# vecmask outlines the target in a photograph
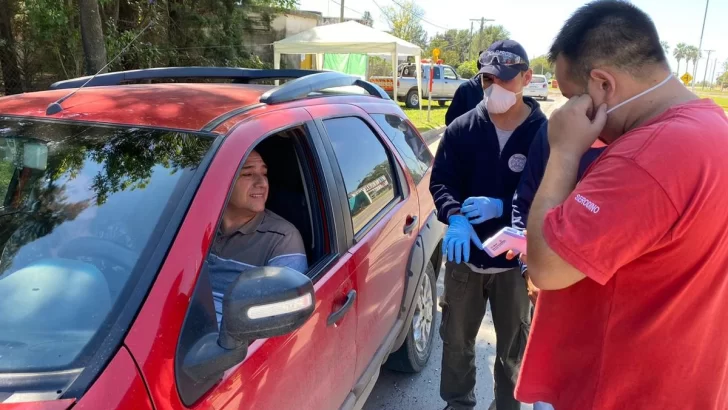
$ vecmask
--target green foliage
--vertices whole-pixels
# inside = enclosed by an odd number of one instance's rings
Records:
[[[535,74],[542,74],[544,75],[550,72],[553,76],[554,70],[553,64],[550,63],[547,56],[543,55],[530,60],[530,66],[534,73]]]
[[[474,33],[470,48],[471,55],[478,56],[481,51],[486,49],[494,42],[501,40],[509,39],[512,34],[501,25],[484,26],[482,33],[479,30]]]
[[[467,61],[459,65],[457,69],[457,72],[459,76],[466,79],[471,78],[476,75],[478,71],[477,68],[477,64],[475,60],[470,60],[472,61]]]
[[[457,68],[461,63],[470,59],[469,53],[471,37],[468,30],[462,30],[452,29],[442,33],[436,34],[431,40],[426,53],[427,57],[432,57],[432,51],[436,48],[440,48],[440,59],[444,59],[444,63]]]
[[[131,69],[166,66],[236,66],[258,68],[265,66],[259,57],[248,52],[242,45],[244,37],[263,26],[269,25],[274,15],[296,6],[296,0],[99,0],[108,62],[112,59],[151,22],[150,26],[122,56],[111,64],[109,70]],[[27,0],[14,2],[13,32],[26,91],[47,88],[52,82],[84,75],[84,60],[77,0]]]
[[[421,47],[425,48],[427,41],[427,34],[421,23],[421,19],[425,13],[423,9],[413,1],[407,0],[392,6],[386,7],[382,10],[392,33],[391,34],[406,41],[408,41]]]

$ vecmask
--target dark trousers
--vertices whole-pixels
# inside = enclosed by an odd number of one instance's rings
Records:
[[[443,352],[440,391],[441,398],[455,409],[474,409],[476,405],[475,392],[476,377],[475,356],[475,340],[486,311],[486,302],[490,303],[497,340],[494,372],[495,399],[489,408],[500,410],[520,410],[520,403],[514,399],[514,390],[530,327],[531,311],[524,280],[518,268],[496,274],[483,274],[474,272],[465,264],[447,263],[444,281],[444,294],[440,304],[442,311],[440,334],[443,341]]]

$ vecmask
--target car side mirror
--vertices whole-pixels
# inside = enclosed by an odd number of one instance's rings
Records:
[[[250,340],[280,336],[294,331],[306,322],[313,313],[315,305],[315,296],[312,282],[307,276],[292,269],[284,267],[260,267],[241,275],[225,294],[223,302],[223,315],[220,332],[220,344],[223,348],[232,349]]]
[[[223,315],[219,333],[209,333],[196,342],[184,358],[183,367],[186,374],[199,383],[218,377],[226,370],[238,364],[246,357],[249,342],[253,340],[284,335],[301,327],[312,316],[315,306],[315,296],[313,284],[307,276],[290,268],[282,267],[259,267],[245,272],[227,289],[223,301]]]

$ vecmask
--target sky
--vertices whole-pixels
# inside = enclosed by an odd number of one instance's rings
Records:
[[[511,34],[511,38],[521,43],[532,58],[547,53],[552,41],[565,21],[585,1],[571,0],[522,0],[511,2],[474,1],[470,0],[416,0],[425,11],[422,24],[430,36],[448,29],[470,29],[470,19],[494,19],[489,24],[503,25]],[[699,45],[706,4],[705,0],[634,0],[631,2],[650,15],[657,27],[661,40],[666,40],[671,47],[669,58],[674,71],[677,67],[677,61],[671,56],[675,45],[680,42],[695,46]],[[724,21],[728,13],[728,0],[709,0],[708,11],[703,38],[702,50],[716,50],[711,53],[708,77],[712,72],[714,59],[719,59],[716,75],[721,72],[722,62],[728,61],[728,22]],[[345,17],[360,18],[365,11],[370,11],[375,21],[374,28],[389,30],[380,8],[390,6],[399,7],[394,3],[402,0],[345,0]],[[339,0],[299,0],[299,9],[323,12],[323,16],[339,16],[340,11]],[[703,58],[698,65],[697,81],[702,81],[705,70],[707,51],[703,51]],[[685,73],[686,63],[682,60],[679,74]],[[479,29],[479,22],[474,22],[474,30]]]

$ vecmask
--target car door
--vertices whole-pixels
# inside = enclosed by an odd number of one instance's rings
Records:
[[[339,195],[328,158],[323,149],[317,129],[305,109],[289,109],[261,115],[238,126],[222,143],[205,176],[154,287],[127,338],[127,344],[140,366],[156,408],[181,409],[338,409],[347,398],[353,385],[356,360],[356,338],[357,312],[353,258],[345,249],[340,220],[342,214],[338,199]],[[212,297],[205,259],[232,185],[245,158],[260,140],[288,127],[297,127],[307,145],[301,152],[306,159],[301,172],[309,174],[313,192],[308,196],[318,205],[311,212],[320,212],[321,219],[318,223],[325,235],[326,251],[305,273],[313,280],[315,292],[315,309],[312,316],[298,329],[283,336],[251,341],[244,359],[212,382],[191,380],[184,372],[185,353],[207,330],[218,331],[213,312],[211,319],[199,313],[211,309]],[[335,312],[345,313],[335,320]]]
[[[432,98],[440,98],[445,93],[444,87],[444,83],[442,77],[442,66],[438,65],[435,65],[433,71]]]
[[[453,68],[449,66],[442,66],[443,76],[443,97],[452,98],[460,84],[459,78]]]
[[[331,162],[338,165],[338,176],[346,191],[346,200],[348,204],[351,245],[349,252],[353,257],[358,296],[357,351],[356,378],[363,373],[378,350],[391,335],[402,304],[407,262],[419,228],[419,207],[416,190],[411,189],[411,184],[404,174],[402,165],[396,160],[392,146],[386,136],[380,135],[376,123],[360,108],[348,105],[309,108],[330,145]]]

